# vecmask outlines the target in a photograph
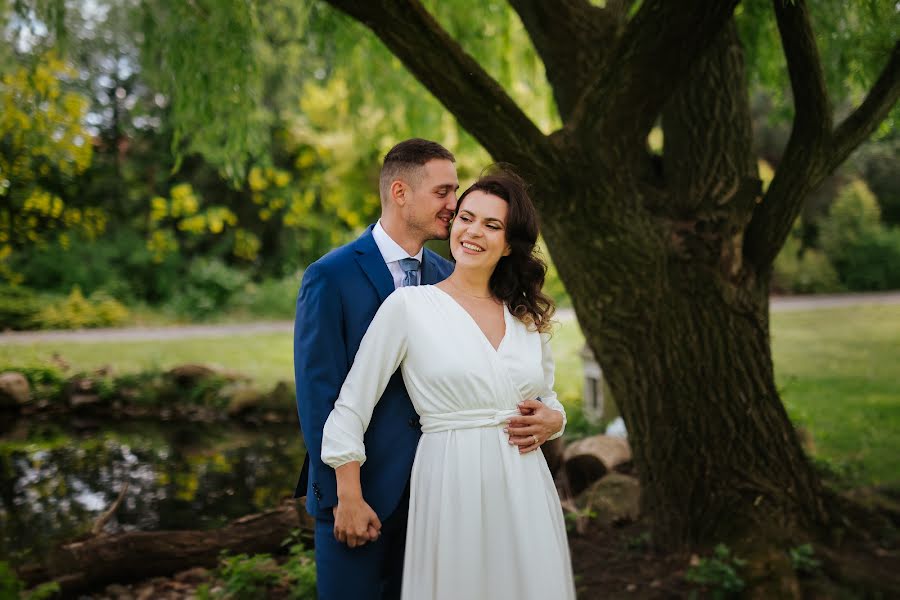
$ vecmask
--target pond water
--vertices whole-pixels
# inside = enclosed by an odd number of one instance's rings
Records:
[[[112,505],[126,481],[130,487],[114,516],[109,520],[104,531],[117,532],[134,530],[205,529],[217,527],[232,519],[271,508],[293,492],[305,452],[297,425],[242,426],[229,423],[208,424],[149,421],[123,422],[69,420],[63,423],[29,422],[23,420],[4,424],[0,433],[0,559],[21,562],[42,556],[55,541],[69,538],[90,530],[97,518]]]

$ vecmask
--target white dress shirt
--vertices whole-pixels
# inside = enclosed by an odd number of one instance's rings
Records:
[[[379,220],[375,225],[372,232],[374,240],[393,278],[395,289],[400,288],[405,278],[405,273],[399,263],[400,259],[411,258],[416,258],[419,262],[419,266],[417,275],[419,283],[423,282],[421,277],[424,248],[420,249],[416,256],[411,256],[389,236],[382,226]]]

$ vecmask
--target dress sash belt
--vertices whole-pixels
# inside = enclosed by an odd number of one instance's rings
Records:
[[[422,429],[422,433],[433,433],[450,430],[500,426],[512,417],[520,414],[517,409],[506,410],[488,409],[471,409],[448,413],[421,415],[420,422]]]

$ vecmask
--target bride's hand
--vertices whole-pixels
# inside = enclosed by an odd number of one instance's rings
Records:
[[[333,510],[335,519],[334,530],[335,539],[346,544],[351,548],[361,546],[368,542],[377,540],[380,534],[381,523],[373,509],[361,497],[357,498],[341,499]]]
[[[563,416],[557,411],[548,407],[543,403],[537,400],[527,400],[519,403],[520,416],[511,417],[505,430],[509,435],[510,444],[518,446],[521,454],[536,450],[551,436],[559,431],[563,425]]]

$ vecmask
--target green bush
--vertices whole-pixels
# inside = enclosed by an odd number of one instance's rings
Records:
[[[125,321],[129,315],[128,310],[116,300],[102,293],[95,294],[86,299],[77,285],[66,298],[43,307],[33,318],[32,322],[40,329],[72,329],[115,326]]]
[[[302,271],[280,279],[267,279],[259,283],[248,283],[241,290],[234,294],[229,305],[233,310],[257,317],[282,318],[290,318],[294,316],[297,294],[302,277]]]
[[[157,303],[170,297],[180,286],[185,265],[182,256],[172,254],[159,263],[147,248],[146,240],[136,231],[120,228],[97,240],[90,241],[73,236],[67,247],[57,243],[15,255],[12,264],[14,270],[23,275],[25,285],[48,292],[65,295],[76,285],[88,295],[101,291],[118,300],[129,304],[138,301]]]
[[[746,561],[732,556],[729,548],[725,544],[720,544],[714,548],[713,556],[700,559],[689,567],[685,573],[685,579],[690,582],[701,586],[711,593],[711,598],[721,599],[735,596],[744,589],[746,584],[739,574],[739,569],[746,565]],[[693,593],[692,598],[697,596]]]
[[[7,285],[0,285],[0,330],[12,329],[18,330],[34,328],[34,318],[40,310],[41,305],[39,297],[36,292],[26,287]]]
[[[216,574],[221,583],[214,593],[205,587],[201,595],[216,599],[241,600],[252,600],[269,596],[272,589],[287,590],[289,598],[296,600],[311,600],[316,598],[316,572],[313,553],[299,544],[295,544],[291,546],[289,559],[280,565],[270,554],[223,556]]]
[[[839,265],[841,278],[845,286],[852,290],[885,290],[900,289],[900,228],[887,228],[881,227],[867,236],[848,243],[842,248]]]
[[[802,293],[824,293],[842,291],[842,287],[837,273],[823,251],[812,248],[801,249],[801,240],[792,232],[775,261],[772,278],[772,289],[779,292]]]
[[[246,274],[219,261],[197,258],[192,261],[180,289],[171,300],[170,305],[176,313],[194,318],[207,318],[221,311],[230,301],[235,293],[247,284],[248,278]]]
[[[880,208],[874,195],[862,181],[856,180],[844,186],[820,226],[819,238],[821,247],[836,270],[842,284],[850,289],[859,291],[893,289],[900,287],[900,231],[896,228],[886,228],[881,222]]]
[[[11,598],[18,598],[24,587],[23,583],[19,579],[14,571],[8,563],[4,561],[0,561],[0,598],[6,599]]]

